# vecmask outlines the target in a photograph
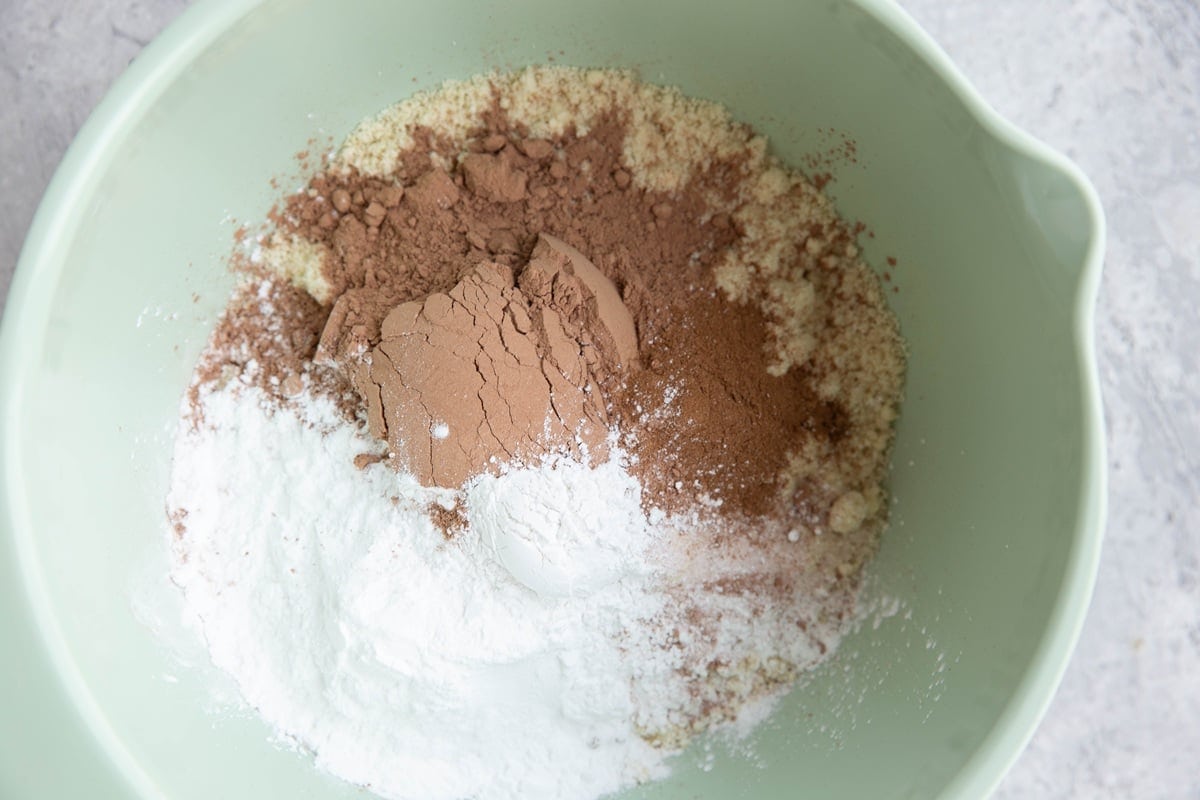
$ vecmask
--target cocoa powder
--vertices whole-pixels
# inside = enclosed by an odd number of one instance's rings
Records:
[[[380,342],[361,361],[351,362],[353,383],[364,400],[370,432],[391,444],[397,466],[415,475],[422,484],[456,489],[476,474],[522,463],[536,463],[557,452],[599,463],[606,459],[609,418],[604,396],[622,368],[636,368],[637,354],[633,323],[611,284],[577,251],[551,236],[542,236],[518,277],[509,266],[482,261],[447,294],[437,293],[393,307],[380,325]]]
[[[622,398],[621,415],[636,437],[635,452],[654,456],[643,463],[641,475],[644,485],[667,510],[682,510],[691,504],[696,493],[708,495],[745,514],[755,516],[777,510],[780,482],[790,449],[808,438],[836,444],[846,433],[845,412],[837,402],[818,398],[810,376],[798,369],[776,378],[767,373],[766,328],[762,313],[751,307],[729,304],[710,290],[693,294],[644,351],[645,369],[631,377],[629,389]]]
[[[217,336],[227,350],[252,352],[269,365],[262,384],[286,400],[286,373],[305,374],[314,387],[343,395],[351,382],[372,429],[394,448],[393,466],[415,472],[422,481],[450,487],[513,456],[535,457],[576,440],[586,449],[603,454],[602,431],[615,426],[650,506],[672,511],[689,508],[698,496],[730,518],[782,514],[808,529],[826,526],[831,504],[846,491],[866,488],[879,477],[879,459],[867,452],[869,469],[848,484],[809,462],[831,463],[847,433],[881,428],[873,408],[847,407],[838,393],[825,390],[838,359],[825,358],[779,370],[777,335],[785,327],[770,304],[730,299],[724,268],[744,242],[763,250],[762,239],[748,240],[744,192],[752,151],[708,160],[673,192],[654,190],[638,182],[622,157],[630,119],[620,107],[597,115],[582,134],[569,124],[560,135],[532,137],[524,125],[512,122],[497,98],[463,140],[415,125],[389,174],[365,174],[343,162],[318,174],[273,215],[275,261],[286,261],[289,253],[321,253],[318,274],[304,283],[322,302],[292,288],[275,287],[295,345],[282,357],[231,311]],[[393,413],[391,436],[382,406],[417,408],[413,385],[384,399],[381,390],[398,366],[388,360],[382,322],[401,307],[448,295],[484,265],[521,270],[542,235],[554,236],[580,251],[616,289],[636,329],[636,365],[520,397],[478,401],[486,382],[444,396],[436,412]],[[811,223],[807,230],[813,286],[831,298],[844,294],[825,254],[851,246],[853,232],[834,218]],[[440,442],[430,431],[440,422],[456,432],[481,431],[472,442]],[[594,395],[557,418],[549,398],[557,393],[566,407],[585,385]],[[503,426],[512,436],[497,436],[484,425],[501,407],[509,410]],[[534,418],[548,414],[559,432],[535,430]],[[803,239],[795,244],[798,259],[808,258]],[[511,408],[524,408],[522,421],[511,418]],[[416,360],[439,357],[431,350]]]
[[[356,363],[381,342],[381,321],[398,305],[449,291],[482,262],[516,266],[528,261],[539,234],[553,234],[578,248],[618,287],[637,328],[641,370],[629,371],[620,386],[609,382],[608,404],[654,505],[674,510],[698,492],[720,501],[728,512],[756,516],[772,510],[789,453],[806,437],[834,442],[844,433],[844,413],[835,401],[815,397],[810,378],[797,369],[778,379],[766,373],[769,356],[765,316],[755,305],[731,303],[720,296],[712,277],[712,262],[740,233],[713,203],[729,196],[742,168],[736,160],[716,162],[674,194],[634,187],[619,158],[626,129],[618,114],[600,119],[584,138],[571,131],[556,139],[527,141],[496,107],[487,127],[476,131],[465,144],[466,156],[451,170],[434,167],[415,175],[414,156],[401,157],[402,168],[390,179],[360,175],[356,170],[328,171],[310,181],[310,191],[292,196],[277,220],[282,231],[328,248],[324,274],[336,299],[321,338],[321,353],[331,362]],[[452,482],[467,475],[460,467],[442,477]],[[435,137],[426,132],[417,148],[427,148]]]
[[[198,394],[206,388],[235,380],[257,384],[282,403],[308,389],[328,395],[336,400],[345,413],[352,417],[357,409],[357,398],[348,381],[336,371],[314,364],[320,334],[329,312],[306,292],[292,285],[270,277],[245,259],[236,259],[234,264],[245,276],[228,303],[197,366],[187,396],[196,423],[202,414]]]

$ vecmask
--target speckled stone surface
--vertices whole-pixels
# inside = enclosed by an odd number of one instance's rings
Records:
[[[1076,654],[1043,724],[995,796],[1001,800],[1040,798],[1200,798],[1200,310],[1200,6],[1191,0],[906,0],[905,7],[934,36],[989,101],[1003,114],[1076,160],[1092,178],[1103,200],[1109,223],[1108,251],[1096,329],[1109,439],[1109,524],[1095,598]],[[107,87],[146,42],[188,5],[184,0],[0,0],[0,257],[0,301],[4,296],[22,240],[42,192],[72,137]]]

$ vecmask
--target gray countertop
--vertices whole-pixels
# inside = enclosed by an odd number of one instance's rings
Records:
[[[999,798],[1200,798],[1200,416],[1200,121],[1200,6],[1189,0],[960,0],[906,0],[905,5],[1000,112],[1077,161],[1098,188],[1108,217],[1109,241],[1096,329],[1109,439],[1109,524],[1096,592],[1079,646],[1044,722],[995,796]],[[186,7],[185,0],[0,0],[0,264],[0,303],[34,210],[67,145],[114,78],[155,34]]]

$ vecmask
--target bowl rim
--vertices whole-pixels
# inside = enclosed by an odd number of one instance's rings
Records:
[[[57,676],[57,693],[66,696],[93,741],[121,777],[110,775],[94,788],[106,794],[123,785],[146,797],[162,794],[120,740],[86,686],[48,602],[45,580],[32,543],[30,516],[19,475],[19,429],[22,389],[31,355],[21,347],[22,333],[45,328],[58,278],[85,205],[119,147],[160,96],[196,58],[264,0],[202,0],[186,10],[143,50],[98,104],[69,147],[39,205],[19,256],[0,325],[0,449],[0,512],[0,575],[12,571],[19,580],[0,590],[0,620],[5,626],[32,626],[43,650],[19,655],[31,667]],[[1079,265],[1071,311],[1075,359],[1081,383],[1082,469],[1068,562],[1046,628],[1014,692],[984,739],[939,795],[943,800],[986,797],[993,791],[1029,741],[1059,685],[1083,626],[1098,570],[1106,510],[1106,448],[1093,331],[1105,239],[1105,221],[1097,194],[1082,171],[1064,156],[1005,119],[986,102],[934,40],[894,0],[847,0],[890,30],[945,83],[983,131],[1001,144],[1064,177],[1082,197],[1089,228],[1085,256]],[[0,739],[22,742],[19,714],[0,724]],[[54,689],[45,689],[43,699],[53,701]],[[38,697],[25,697],[26,706],[38,702]]]

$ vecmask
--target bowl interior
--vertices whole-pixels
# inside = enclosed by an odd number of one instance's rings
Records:
[[[749,743],[751,759],[718,744],[710,772],[699,750],[682,756],[671,780],[632,791],[629,796],[887,798],[969,796],[991,785],[1025,738],[1060,670],[1074,633],[1061,599],[1079,588],[1079,548],[1096,524],[1095,451],[1075,313],[1080,275],[1094,231],[1085,194],[1069,175],[1013,146],[978,120],[945,78],[892,27],[898,12],[869,4],[761,2],[753,4],[485,2],[399,3],[363,0],[350,11],[338,3],[268,2],[250,9],[183,68],[162,66],[169,47],[212,27],[217,6],[198,6],[147,54],[137,82],[125,80],[109,103],[124,110],[93,123],[77,147],[92,149],[77,193],[42,211],[54,220],[24,253],[28,287],[8,311],[7,487],[20,560],[39,621],[52,625],[53,657],[123,779],[174,798],[362,797],[358,790],[316,773],[305,755],[277,746],[252,712],[221,709],[213,691],[234,695],[178,620],[181,604],[165,579],[164,508],[171,442],[181,392],[232,283],[225,266],[235,220],[257,222],[276,198],[272,176],[299,176],[293,153],[341,138],[360,118],[447,78],[538,62],[639,68],[643,78],[723,103],[771,137],[776,152],[792,161],[855,141],[856,159],[833,158],[831,191],[845,216],[866,222],[865,257],[892,277],[892,301],[910,348],[910,371],[892,472],[893,524],[872,573],[870,596],[882,614],[848,639],[836,658],[790,695],[783,708]]]

